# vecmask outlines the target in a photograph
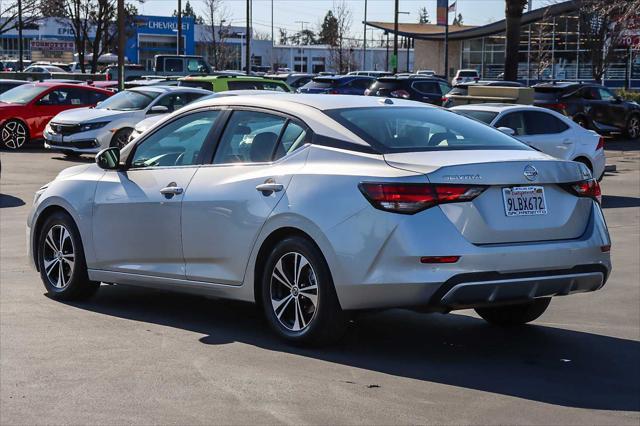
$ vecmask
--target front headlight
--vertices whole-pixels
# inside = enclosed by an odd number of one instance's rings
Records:
[[[80,132],[83,132],[93,130],[104,127],[105,126],[110,122],[108,121],[104,121],[106,122],[100,122],[81,124],[80,127]]]

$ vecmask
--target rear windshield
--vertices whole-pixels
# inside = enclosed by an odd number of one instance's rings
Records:
[[[530,150],[527,146],[513,138],[497,130],[471,119],[466,118],[447,110],[425,107],[390,107],[381,106],[376,107],[339,109],[326,111],[326,114],[368,142],[375,149],[383,153],[422,151],[463,150],[492,150],[496,149],[519,150]]]
[[[306,84],[305,87],[312,88],[328,88],[335,87],[339,85],[339,80],[333,79],[313,79],[313,80]]]
[[[475,77],[479,74],[475,71],[459,71],[458,76],[461,77]]]
[[[48,89],[48,86],[39,86],[32,84],[24,84],[11,89],[7,91],[0,95],[0,103],[22,104],[26,104],[30,102],[39,95]]]
[[[482,122],[489,124],[493,121],[498,114],[497,112],[485,111],[473,110],[462,109],[454,111],[460,114],[467,116]]]
[[[398,81],[394,80],[378,80],[373,83],[369,88],[372,93],[379,96],[385,96],[389,95],[392,91],[396,90],[402,87],[402,83]]]
[[[567,88],[559,87],[534,87],[534,100],[557,100],[560,96],[564,94]]]
[[[452,89],[452,90],[448,92],[448,95],[467,95],[468,93],[468,86],[457,86]]]
[[[212,83],[204,81],[203,81],[182,80],[178,82],[178,86],[195,88],[199,88],[211,91],[213,88]]]

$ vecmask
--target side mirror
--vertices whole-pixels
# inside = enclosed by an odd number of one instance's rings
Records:
[[[169,111],[169,109],[165,106],[158,105],[151,107],[147,114],[161,114],[168,113]]]
[[[101,168],[105,170],[117,170],[120,165],[120,152],[119,148],[114,147],[110,147],[102,150],[96,155],[95,160],[97,165]]]
[[[501,132],[510,136],[515,136],[516,134],[515,130],[511,128],[507,127],[498,127],[497,130],[499,130]]]

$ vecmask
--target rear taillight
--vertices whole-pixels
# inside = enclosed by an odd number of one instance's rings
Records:
[[[105,81],[106,79],[106,81],[110,81],[111,80],[111,76],[110,73],[106,73]]]
[[[602,149],[604,149],[604,138],[601,136],[599,139],[598,143],[596,147],[596,151]]]
[[[602,200],[602,195],[600,186],[596,179],[592,178],[584,181],[563,185],[568,191],[579,197],[588,197],[593,199],[600,204]]]
[[[543,105],[547,108],[555,110],[561,112],[565,113],[563,112],[567,109],[567,105],[564,103],[551,103],[553,104],[549,104]]]
[[[412,214],[440,204],[471,201],[486,189],[482,186],[438,184],[392,183],[383,183],[363,182],[358,186],[362,193],[373,206],[378,209],[397,213]]]
[[[326,93],[331,94],[339,94],[339,91],[335,89],[331,89]]]
[[[391,97],[406,99],[409,99],[411,95],[410,94],[408,91],[404,90],[395,90],[389,93]]]

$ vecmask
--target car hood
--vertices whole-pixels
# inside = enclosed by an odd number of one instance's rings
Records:
[[[98,167],[94,164],[86,164],[74,166],[67,168],[63,170],[57,175],[55,179],[58,180],[68,178],[79,174],[84,172],[89,168],[93,166]]]
[[[130,116],[139,111],[117,111],[104,109],[90,108],[78,108],[61,112],[51,120],[57,123],[61,123],[72,124],[88,122],[96,122],[103,121],[106,119],[111,121],[113,120]]]
[[[137,123],[135,127],[135,130],[140,133],[144,132],[156,123],[162,119],[168,116],[170,114],[156,114],[158,115],[153,115]]]

